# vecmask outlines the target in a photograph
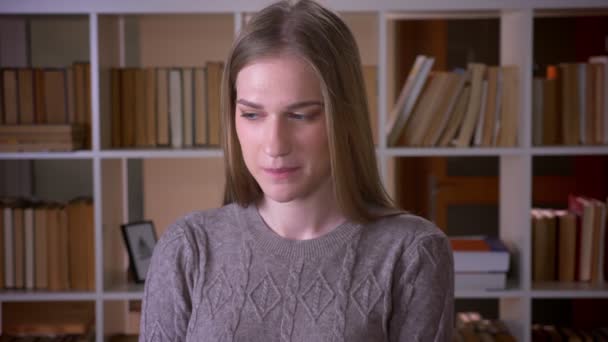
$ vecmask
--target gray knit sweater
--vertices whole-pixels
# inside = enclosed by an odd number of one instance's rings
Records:
[[[139,341],[309,341],[313,342],[330,341],[450,341],[453,323],[453,260],[448,238],[428,221],[412,215],[401,215],[386,217],[366,225],[344,223],[322,237],[310,240],[288,240],[277,235],[264,222],[254,205],[246,208],[233,204],[218,209],[193,213],[179,220],[166,231],[155,248],[146,282]]]

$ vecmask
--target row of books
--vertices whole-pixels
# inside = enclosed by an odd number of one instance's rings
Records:
[[[588,63],[565,63],[547,66],[545,77],[535,77],[533,83],[533,141],[535,145],[555,145],[559,144],[574,145],[589,145],[608,144],[608,56],[595,56],[588,59]]]
[[[0,336],[0,342],[94,342],[95,338],[94,334],[84,335],[74,335],[70,334],[54,335],[28,335],[24,336],[10,335],[6,334]]]
[[[0,285],[6,289],[18,289],[60,291],[70,290],[93,291],[95,287],[94,256],[94,221],[92,200],[88,198],[77,198],[66,204],[34,202],[22,200],[5,199],[1,204],[0,213]]]
[[[95,311],[95,302],[9,302],[3,303],[2,339],[12,338],[7,341],[18,341],[22,338],[30,338],[26,341],[94,341]]]
[[[507,328],[503,322],[499,320],[493,320],[485,319],[477,312],[459,312],[456,314],[455,329],[452,340],[455,342],[476,342],[480,341],[515,342],[516,340],[509,332]]]
[[[608,328],[600,328],[589,330],[578,329],[565,327],[557,327],[553,325],[534,324],[532,327],[532,342],[551,342],[556,341],[579,342],[608,342]]]
[[[533,256],[533,281],[585,282],[602,283],[608,281],[608,254],[606,250],[608,246],[608,238],[606,233],[607,219],[606,211],[608,200],[604,202],[591,198],[571,195],[568,200],[569,204],[567,210],[543,209],[533,209],[531,213],[532,220]]]
[[[440,71],[431,71],[434,61],[433,57],[418,55],[392,111],[387,131],[388,139],[387,146],[452,146],[457,147],[480,146],[500,146],[504,147],[515,146],[517,142],[519,119],[519,69],[515,66],[489,66],[479,63],[470,63],[466,70],[457,70],[452,72]]]
[[[455,289],[460,290],[481,290],[504,289],[506,286],[507,274],[510,264],[510,256],[509,251],[505,244],[498,238],[486,236],[465,236],[463,237],[450,237],[451,246],[454,254],[455,282]]]
[[[91,100],[90,64],[86,62],[76,62],[69,66],[60,68],[4,68],[0,70],[0,125],[54,125],[79,124],[85,127],[84,145],[90,146]]]
[[[17,125],[0,125],[0,152],[40,152],[51,151],[55,152],[66,151],[72,151],[80,149],[84,147],[85,133],[85,126],[81,124],[67,124],[59,125],[39,124],[27,125],[22,123]]]
[[[184,68],[115,68],[111,70],[111,97],[112,147],[167,147],[180,148],[198,146],[217,146],[220,142],[220,91],[223,69],[223,62],[207,62],[204,67]]]

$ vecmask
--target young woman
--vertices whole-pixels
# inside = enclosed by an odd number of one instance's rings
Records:
[[[255,15],[239,35],[226,62],[223,86],[224,151],[226,162],[225,207],[189,214],[170,227],[156,246],[145,287],[140,341],[450,341],[453,321],[453,260],[447,237],[427,220],[398,211],[393,207],[382,186],[377,171],[358,50],[351,32],[337,15],[313,2],[305,0],[294,3],[284,1],[271,5]]]

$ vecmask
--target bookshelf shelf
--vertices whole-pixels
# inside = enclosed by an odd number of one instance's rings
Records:
[[[562,155],[566,156],[583,155],[608,155],[608,146],[569,146],[565,147],[536,147],[532,148],[532,155],[537,156]]]
[[[143,159],[152,158],[202,158],[223,157],[223,152],[218,148],[206,148],[204,149],[167,149],[133,150],[106,150],[99,152],[99,156],[103,159],[126,158],[139,158]]]
[[[520,298],[524,296],[525,292],[519,289],[515,289],[497,290],[455,290],[455,299],[490,299],[513,298]]]
[[[73,152],[31,152],[9,153],[0,153],[0,160],[29,160],[58,159],[93,159],[94,153],[90,151],[75,151]]]
[[[531,293],[533,298],[608,298],[608,284],[575,283],[544,282],[542,283],[534,283]]]
[[[517,277],[502,291],[455,291],[456,299],[494,299],[500,302],[499,318],[510,323],[511,330],[518,341],[529,342],[532,323],[532,298],[608,298],[608,286],[592,286],[584,284],[531,284],[532,253],[529,214],[532,204],[532,160],[537,156],[608,155],[608,146],[531,146],[532,128],[532,71],[534,58],[533,39],[535,19],[547,16],[576,16],[608,12],[606,0],[550,0],[510,1],[384,0],[374,1],[328,0],[323,3],[345,15],[361,48],[363,65],[377,66],[377,122],[378,144],[376,148],[381,176],[389,192],[394,189],[391,159],[401,157],[500,157],[499,168],[499,234],[501,239],[516,245],[517,257],[513,263]],[[26,19],[43,16],[59,20],[77,14],[87,38],[78,43],[70,41],[76,56],[81,60],[89,60],[91,69],[92,150],[71,152],[0,153],[0,160],[20,161],[31,160],[87,160],[87,177],[92,178],[95,209],[95,258],[96,292],[46,292],[0,291],[0,302],[75,301],[94,301],[96,308],[96,341],[101,342],[108,333],[116,330],[112,322],[124,320],[128,313],[128,301],[143,299],[143,285],[111,280],[125,277],[126,256],[119,228],[120,224],[166,208],[174,218],[183,208],[182,202],[174,201],[172,195],[179,192],[179,198],[202,208],[221,201],[220,190],[223,179],[222,151],[218,148],[158,149],[111,149],[111,140],[109,79],[107,73],[111,68],[164,66],[179,67],[222,59],[230,45],[230,39],[240,28],[247,13],[253,12],[268,4],[267,0],[242,0],[218,2],[191,0],[178,0],[171,2],[143,2],[136,0],[113,0],[95,1],[63,0],[60,5],[50,0],[1,0],[0,17]],[[391,84],[396,65],[404,62],[394,60],[395,22],[403,20],[432,20],[436,19],[492,19],[499,22],[499,65],[519,65],[521,82],[518,148],[447,148],[387,147],[385,131],[397,88]],[[198,16],[215,19],[221,35],[181,23],[194,14],[196,26],[204,21]],[[167,50],[163,39],[169,39],[181,52],[159,53]],[[54,57],[43,53],[34,59],[45,63]],[[185,25],[162,25],[166,18]],[[203,193],[203,204],[195,194]],[[72,178],[61,182],[73,182]]]
[[[427,156],[450,156],[454,157],[459,156],[513,156],[525,154],[525,150],[521,148],[430,148],[393,147],[394,148],[386,148],[382,153],[387,156],[392,157],[404,157]]]
[[[95,301],[97,298],[97,294],[93,292],[46,292],[24,291],[0,291],[0,302],[29,302],[52,301]]]

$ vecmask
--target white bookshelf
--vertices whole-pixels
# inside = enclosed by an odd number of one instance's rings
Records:
[[[109,117],[108,82],[99,71],[110,67],[129,66],[132,62],[130,26],[134,21],[154,25],[154,21],[167,17],[182,19],[186,22],[203,18],[222,28],[210,35],[221,37],[217,48],[192,53],[199,58],[224,60],[231,38],[240,28],[246,13],[257,10],[270,2],[265,0],[208,1],[192,0],[161,1],[115,0],[96,1],[62,0],[2,0],[0,4],[0,15],[20,17],[42,16],[60,19],[66,15],[75,15],[86,19],[88,26],[88,51],[92,74],[92,150],[69,153],[0,153],[0,160],[89,160],[92,164],[93,194],[95,210],[95,256],[96,290],[91,292],[46,292],[0,291],[0,302],[39,301],[94,301],[96,305],[96,340],[100,342],[109,334],[125,328],[129,300],[141,300],[144,286],[128,283],[125,276],[126,256],[118,228],[119,224],[128,221],[141,194],[133,193],[130,177],[130,161],[137,160],[146,163],[168,160],[189,163],[216,163],[224,155],[220,149],[109,149]],[[512,0],[508,1],[444,0],[376,0],[326,0],[321,2],[338,11],[354,17],[353,22],[367,22],[362,29],[354,29],[356,37],[373,46],[364,52],[363,63],[378,65],[378,135],[383,138],[395,91],[389,83],[393,62],[390,55],[392,33],[390,23],[395,20],[443,18],[475,19],[480,18],[497,18],[500,23],[500,64],[517,64],[521,69],[519,146],[514,148],[388,148],[384,139],[380,139],[376,150],[383,183],[393,192],[391,162],[394,157],[461,156],[490,156],[499,158],[500,183],[499,220],[500,237],[515,247],[514,275],[505,291],[456,291],[457,299],[490,299],[499,301],[499,314],[519,341],[530,341],[532,300],[538,298],[608,298],[608,287],[583,284],[531,284],[531,240],[529,216],[532,194],[532,159],[536,156],[608,155],[608,146],[558,147],[533,147],[531,143],[531,102],[533,21],[537,15],[570,15],[578,10],[597,9],[608,12],[608,3],[604,0]],[[140,52],[138,66],[186,65],[190,63],[179,52],[165,61],[145,52],[158,48],[139,32]],[[217,197],[208,202],[219,205]],[[220,184],[224,179],[211,179]],[[367,34],[376,35],[372,40]]]

